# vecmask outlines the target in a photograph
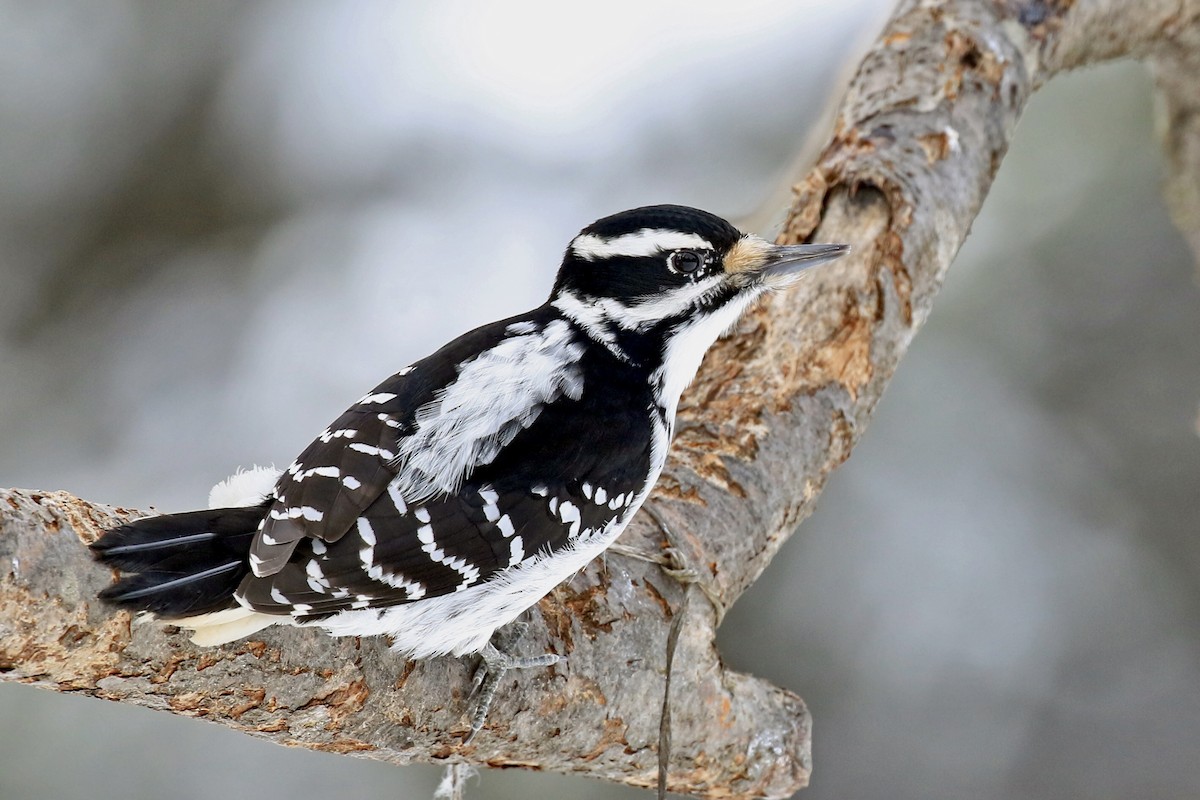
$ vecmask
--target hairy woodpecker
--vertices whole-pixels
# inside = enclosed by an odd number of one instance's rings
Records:
[[[489,646],[490,637],[612,544],[645,499],[663,469],[680,394],[693,378],[707,349],[761,294],[793,284],[803,270],[845,254],[846,245],[775,246],[699,209],[664,205],[628,210],[592,223],[569,243],[548,302],[532,311],[473,330],[388,378],[354,404],[310,444],[288,468],[225,507],[141,519],[107,531],[92,547],[98,559],[127,573],[100,598],[193,629],[195,643],[211,646],[243,637],[272,624],[316,625],[335,635],[389,635],[395,650],[415,658],[483,652],[489,668],[517,665]]]

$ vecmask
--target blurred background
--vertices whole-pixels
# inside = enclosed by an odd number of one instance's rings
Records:
[[[541,303],[569,237],[597,216],[648,202],[686,202],[765,229],[761,208],[781,209],[802,141],[890,10],[887,0],[745,0],[737,4],[613,0],[587,11],[563,2],[84,2],[1,2],[0,15],[0,485],[69,490],[92,500],[178,512],[204,504],[210,486],[240,464],[285,463],[367,386],[468,328]],[[982,214],[864,440],[765,576],[732,610],[720,638],[727,662],[800,692],[815,716],[814,781],[802,798],[1195,798],[1200,791],[1200,299],[1193,262],[1162,208],[1149,76],[1127,63],[1061,78],[1036,95]],[[327,798],[331,796],[429,797],[440,771],[288,750],[194,720],[0,684],[0,798]],[[635,798],[649,795],[573,777],[484,772],[471,798]]]

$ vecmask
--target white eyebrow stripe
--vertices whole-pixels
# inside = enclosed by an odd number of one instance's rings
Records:
[[[577,256],[586,260],[593,260],[612,257],[642,257],[655,255],[661,252],[682,249],[715,249],[712,244],[699,235],[666,229],[646,229],[609,238],[602,237],[592,234],[580,234],[571,242],[571,249]]]

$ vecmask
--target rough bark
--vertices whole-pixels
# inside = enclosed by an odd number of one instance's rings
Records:
[[[1165,195],[1174,221],[1187,240],[1196,259],[1200,262],[1200,28],[1182,15],[1166,22],[1171,34],[1148,57],[1156,81],[1159,112],[1159,128],[1167,161]]]
[[[787,797],[806,784],[810,768],[810,721],[799,696],[723,667],[712,642],[719,612],[750,586],[812,506],[829,473],[847,457],[917,329],[985,197],[1026,102],[1037,87],[1060,71],[1126,55],[1151,60],[1164,101],[1172,204],[1177,221],[1200,254],[1200,132],[1197,128],[1200,0],[1064,0],[1040,2],[906,0],[860,65],[839,111],[831,140],[798,188],[781,240],[853,243],[854,253],[748,317],[735,335],[717,345],[681,408],[673,459],[651,501],[621,543],[649,555],[672,545],[714,603],[692,602],[679,637],[672,676],[671,791],[702,797]],[[274,630],[225,647],[201,650],[161,624],[137,625],[92,600],[111,574],[92,563],[81,545],[128,511],[93,505],[64,494],[13,491],[0,494],[0,677],[207,718],[273,741],[403,763],[429,761],[555,770],[645,786],[654,785],[667,634],[684,589],[656,565],[620,554],[594,564],[539,604],[520,638],[521,651],[567,653],[569,662],[507,679],[484,730],[470,746],[462,745],[468,666],[452,658],[405,664],[377,640],[333,640],[316,631]]]

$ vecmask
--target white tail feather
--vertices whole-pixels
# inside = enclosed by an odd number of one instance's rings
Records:
[[[252,634],[273,624],[290,624],[290,617],[264,614],[243,607],[239,607],[175,620],[171,620],[171,624],[193,629],[192,642],[200,646],[213,646],[228,643]]]

